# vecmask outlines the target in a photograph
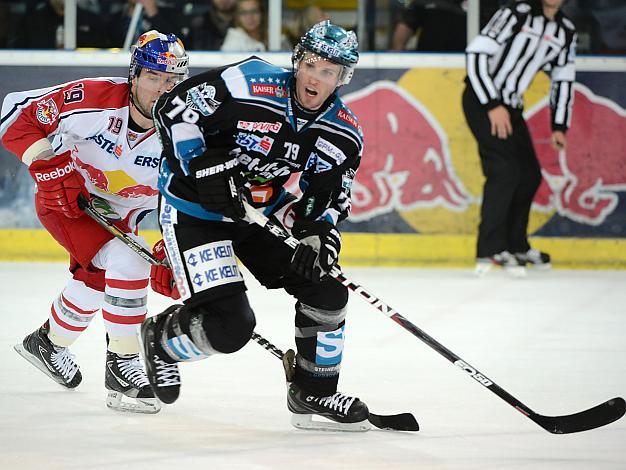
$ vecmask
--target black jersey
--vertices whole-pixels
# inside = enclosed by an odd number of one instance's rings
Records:
[[[275,212],[289,200],[284,187],[291,175],[298,174],[302,198],[293,206],[296,218],[324,219],[334,224],[348,216],[350,205],[350,189],[359,164],[363,146],[362,131],[355,116],[337,95],[333,94],[316,114],[307,119],[306,113],[295,113],[292,96],[293,76],[291,71],[270,64],[256,57],[250,57],[242,62],[211,70],[188,79],[160,98],[153,109],[163,147],[158,188],[167,201],[179,211],[204,220],[223,220],[222,216],[208,211],[200,205],[195,174],[212,165],[211,153],[215,148],[239,151],[239,165],[250,183],[254,206],[262,209],[267,214]]]

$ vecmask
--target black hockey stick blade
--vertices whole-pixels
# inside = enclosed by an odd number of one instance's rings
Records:
[[[545,416],[537,414],[532,414],[528,417],[549,432],[555,434],[566,434],[585,431],[597,428],[611,423],[621,418],[626,412],[626,403],[624,399],[620,397],[616,397],[592,408],[576,413],[570,415],[556,416]]]
[[[414,416],[410,413],[404,413],[393,415],[381,415],[370,413],[369,416],[369,422],[376,427],[384,430],[403,431],[412,431],[414,432],[419,431],[419,426]]]

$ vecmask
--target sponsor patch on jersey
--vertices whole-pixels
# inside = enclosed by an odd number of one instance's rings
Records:
[[[55,121],[59,113],[58,109],[54,100],[50,98],[50,99],[43,100],[37,103],[36,117],[38,121],[45,125],[48,125]]]
[[[278,122],[270,123],[272,122],[263,122],[245,121],[239,120],[237,124],[237,128],[242,130],[253,131],[264,133],[272,132],[273,133],[278,133],[282,127],[282,123]]]
[[[268,155],[271,149],[274,142],[274,139],[268,136],[260,137],[256,135],[240,132],[236,138],[236,143],[241,147],[249,151],[255,151],[261,153],[266,156]]]
[[[217,108],[221,105],[221,102],[215,100],[216,90],[214,86],[207,85],[205,82],[195,87],[191,88],[187,91],[186,103],[189,108],[198,111],[205,116],[208,116],[214,113]]]
[[[263,96],[271,96],[281,98],[285,96],[285,92],[284,88],[280,85],[271,84],[267,84],[252,83],[250,86],[250,92],[252,95]]]
[[[215,287],[231,283],[242,282],[243,278],[238,267],[231,241],[226,240],[208,243],[187,250],[183,252],[183,257],[188,273],[188,277],[191,282],[192,288],[195,293],[201,292]]]
[[[339,109],[336,116],[341,120],[351,125],[352,127],[357,128],[359,127],[356,118],[351,114],[344,110],[346,109],[339,108]]]
[[[346,160],[346,156],[340,149],[330,142],[326,140],[319,136],[315,144],[315,147],[325,154],[333,158],[338,164],[342,164]]]
[[[344,326],[336,330],[328,332],[317,332],[316,357],[315,364],[324,365],[337,365],[341,363],[344,341]]]
[[[342,188],[346,189],[350,189],[352,186],[354,179],[355,175],[355,171],[353,169],[349,169],[349,170],[343,173],[342,176]]]
[[[314,173],[319,173],[327,171],[332,169],[332,165],[328,162],[323,159],[316,153],[312,152],[309,157],[305,166],[305,170],[309,170],[313,167]]]

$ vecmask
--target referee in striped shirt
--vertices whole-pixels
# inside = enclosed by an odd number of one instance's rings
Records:
[[[544,267],[550,267],[550,255],[531,248],[527,238],[528,220],[532,201],[541,181],[540,168],[526,123],[523,117],[523,94],[538,71],[542,69],[550,74],[552,84],[550,98],[552,135],[551,141],[554,148],[563,149],[566,144],[565,133],[570,123],[573,100],[574,62],[576,42],[575,26],[560,10],[563,0],[522,0],[511,2],[496,12],[481,32],[466,48],[467,64],[466,87],[463,96],[463,107],[467,122],[478,143],[482,169],[486,179],[484,186],[477,246],[477,274],[482,275],[494,265],[500,265],[514,275],[524,275],[526,263]]]

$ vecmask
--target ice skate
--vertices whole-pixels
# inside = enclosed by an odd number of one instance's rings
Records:
[[[47,336],[48,330],[45,325],[23,339],[22,344],[15,345],[14,348],[19,354],[44,373],[61,385],[67,388],[72,389],[76,387],[81,383],[82,379],[78,364],[74,360],[74,355],[70,354],[67,347],[60,347],[53,344]]]
[[[368,431],[371,427],[368,408],[365,404],[357,398],[348,396],[338,392],[332,395],[323,397],[306,394],[295,382],[288,385],[287,405],[289,410],[293,413],[291,423],[294,427],[301,429],[358,432]]]
[[[479,277],[485,276],[495,266],[501,267],[506,272],[513,277],[525,277],[526,273],[525,262],[519,259],[507,251],[504,251],[489,257],[480,257],[476,259],[476,265],[474,273]]]
[[[530,249],[524,253],[515,253],[516,259],[521,262],[529,265],[536,269],[547,270],[551,268],[551,259],[549,253],[542,252],[536,249]]]
[[[178,399],[181,383],[178,365],[163,349],[160,344],[160,340],[167,320],[181,305],[173,305],[160,314],[147,319],[142,323],[141,330],[141,342],[148,380],[156,397],[162,402],[168,404],[174,403]]]
[[[140,361],[139,354],[120,355],[107,350],[105,381],[105,386],[108,391],[106,403],[109,408],[119,411],[138,413],[154,414],[160,412],[161,406],[155,397]],[[132,400],[124,401],[124,396]]]

